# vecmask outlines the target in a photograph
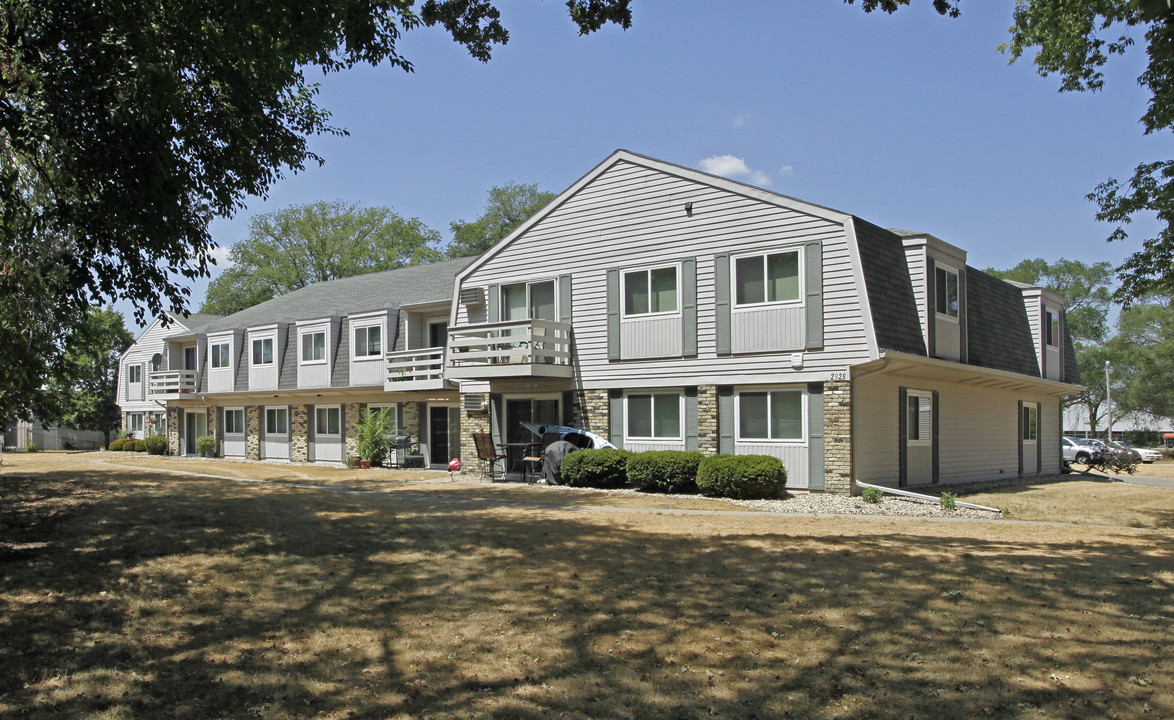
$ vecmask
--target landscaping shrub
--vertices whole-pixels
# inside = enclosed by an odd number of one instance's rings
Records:
[[[883,492],[876,488],[866,488],[861,492],[861,497],[864,502],[875,504],[880,504],[883,499]]]
[[[168,445],[167,438],[161,435],[151,435],[143,442],[144,448],[150,455],[165,455],[168,451]]]
[[[35,453],[39,451],[39,448],[35,442],[29,441],[26,446],[26,452]]]
[[[951,510],[956,509],[956,503],[957,495],[949,492],[942,492],[940,496],[940,504],[943,509]]]
[[[630,455],[627,462],[627,480],[643,492],[658,493],[691,493],[697,490],[696,482],[698,467],[703,457],[700,452],[680,451],[650,451]]]
[[[770,498],[785,495],[786,471],[779,459],[760,455],[716,455],[703,458],[698,468],[696,484],[700,491],[706,495],[742,499]]]
[[[395,430],[395,418],[388,408],[373,410],[369,408],[364,408],[356,428],[357,434],[357,449],[361,459],[370,461],[372,465],[379,466],[383,464],[394,448],[391,437]]]
[[[206,435],[196,438],[196,444],[197,450],[200,456],[207,457],[214,457],[217,443],[215,437]]]
[[[110,442],[108,449],[111,451],[122,451],[127,441],[123,438],[119,438]]]
[[[586,449],[568,454],[563,460],[561,470],[564,482],[569,485],[579,487],[610,488],[623,487],[627,482],[627,462],[631,453],[617,449]]]
[[[128,439],[124,445],[123,450],[129,452],[139,452],[143,450],[143,441],[135,439]]]

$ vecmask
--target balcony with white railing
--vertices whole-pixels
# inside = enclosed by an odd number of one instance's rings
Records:
[[[452,386],[444,378],[444,348],[436,347],[403,351],[389,352],[386,357],[387,374],[384,389],[389,392],[445,389]]]
[[[156,371],[148,374],[148,398],[152,400],[171,400],[189,397],[197,391],[197,372],[193,370],[175,370],[171,371]]]
[[[528,320],[477,324],[454,327],[449,330],[449,349],[446,376],[453,379],[481,379],[511,377],[549,377],[568,378],[572,376],[571,325],[564,323],[542,320]]]

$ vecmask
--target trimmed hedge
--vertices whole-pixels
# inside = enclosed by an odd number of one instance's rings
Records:
[[[142,441],[135,439],[127,439],[123,447],[123,450],[129,452],[140,452],[142,449]]]
[[[701,453],[689,451],[649,451],[631,455],[627,462],[627,475],[629,482],[645,493],[692,493],[697,491],[696,481],[699,465],[703,457]]]
[[[119,438],[114,440],[110,442],[108,449],[111,451],[122,451],[127,441],[124,439]]]
[[[779,459],[760,455],[717,455],[703,458],[699,466],[697,476],[697,486],[704,495],[744,499],[772,498],[785,494],[786,471]]]
[[[579,487],[612,488],[622,487],[627,484],[627,464],[630,453],[620,449],[585,449],[565,455],[561,467],[561,471],[564,482],[569,485]]]
[[[168,451],[168,443],[167,438],[161,435],[151,435],[143,441],[143,446],[146,451],[152,455],[165,455]]]
[[[217,441],[213,436],[206,435],[197,437],[196,442],[197,450],[200,456],[207,457],[214,457],[216,453]]]

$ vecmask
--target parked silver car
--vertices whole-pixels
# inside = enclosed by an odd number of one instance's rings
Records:
[[[1063,458],[1068,461],[1078,464],[1087,465],[1100,453],[1099,449],[1088,441],[1084,441],[1065,436],[1063,439]]]

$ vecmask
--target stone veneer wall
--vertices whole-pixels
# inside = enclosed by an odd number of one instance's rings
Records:
[[[717,390],[717,385],[702,385],[697,387],[698,393],[698,450],[706,455],[714,455],[718,454],[719,437]]]
[[[852,394],[850,380],[824,382],[825,448],[825,491],[830,493],[851,494],[853,489],[852,474],[852,447],[851,436],[852,414]]]
[[[215,438],[216,442],[214,453],[218,456],[221,455],[221,443],[222,439],[219,420],[220,415],[219,408],[212,406],[203,409],[206,414],[207,422],[207,434]]]
[[[253,405],[245,407],[246,425],[246,457],[250,460],[260,460],[260,429],[261,425],[260,420],[261,410],[260,406]]]
[[[345,444],[344,455],[344,461],[349,457],[354,457],[359,455],[358,448],[358,426],[362,418],[362,405],[359,403],[347,403],[344,408],[345,421],[344,440]]]
[[[571,410],[572,426],[588,431],[607,438],[610,432],[609,424],[610,404],[607,390],[580,390],[572,393],[572,406]]]
[[[170,406],[167,410],[167,433],[169,454],[174,455],[181,455],[182,451],[180,444],[180,410]]]
[[[481,464],[473,438],[473,433],[481,432],[490,433],[489,394],[480,394],[486,409],[481,411],[461,411],[461,422],[459,444],[462,463],[462,474],[474,474],[480,472]]]
[[[302,404],[292,405],[290,416],[290,462],[309,462],[309,446],[308,421],[310,406]]]

